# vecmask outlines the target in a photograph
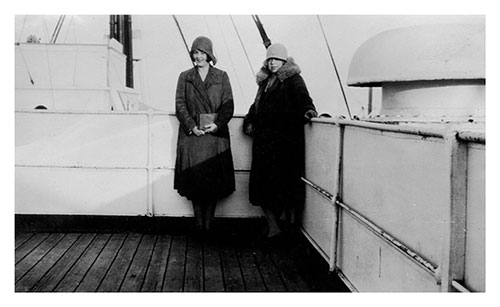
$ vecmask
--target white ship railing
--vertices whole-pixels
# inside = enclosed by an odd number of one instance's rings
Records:
[[[351,277],[338,267],[339,237],[339,228],[341,224],[340,214],[345,212],[351,216],[359,223],[406,258],[409,259],[424,271],[432,275],[435,282],[443,292],[453,289],[462,292],[470,291],[463,283],[465,273],[467,204],[467,159],[469,146],[479,146],[484,150],[485,140],[485,133],[473,131],[454,131],[444,126],[436,127],[419,127],[400,125],[390,125],[377,123],[336,119],[314,119],[313,122],[326,127],[330,125],[336,126],[334,153],[327,150],[321,154],[322,148],[311,149],[310,156],[306,161],[331,161],[334,166],[332,173],[333,181],[328,181],[319,175],[318,181],[329,182],[330,191],[325,187],[318,184],[306,176],[303,180],[311,189],[326,199],[332,205],[331,218],[331,235],[328,243],[306,218],[303,230],[306,236],[330,264],[330,270],[338,273],[352,290],[358,290],[355,282],[351,282]],[[349,154],[344,152],[345,127],[353,127],[375,131],[420,136],[423,141],[429,138],[441,139],[444,147],[447,162],[448,184],[442,189],[448,189],[449,201],[443,213],[444,233],[435,235],[443,237],[441,259],[430,261],[424,256],[405,244],[395,235],[388,232],[352,207],[344,202],[342,198],[343,182],[343,163],[344,155]],[[308,199],[305,210],[315,210],[314,206],[318,205],[317,201]],[[317,137],[321,139],[315,132],[318,127],[311,126],[306,129],[312,138]],[[484,235],[475,239],[484,241]],[[362,145],[358,150],[364,150]]]

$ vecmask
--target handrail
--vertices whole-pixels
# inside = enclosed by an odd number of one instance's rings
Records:
[[[362,215],[341,201],[324,189],[315,184],[306,178],[302,178],[303,181],[324,197],[328,199],[334,205],[338,205],[348,213],[355,218],[364,226],[382,239],[398,251],[418,265],[436,278],[438,284],[440,280],[439,273],[439,269],[410,248],[405,245]]]
[[[472,131],[461,131],[463,132],[458,132],[457,136],[459,140],[467,141],[470,142],[486,144],[486,137],[484,132]]]
[[[452,287],[456,290],[460,292],[468,293],[471,292],[471,291],[457,281],[456,280],[452,280]]]
[[[385,131],[390,132],[412,134],[417,135],[425,137],[431,137],[444,138],[448,131],[444,128],[432,127],[420,127],[401,125],[390,125],[356,120],[336,119],[328,119],[327,121],[334,124],[339,125],[358,127],[362,128],[375,129],[381,131]],[[312,121],[325,122],[325,120],[317,119],[313,118]]]

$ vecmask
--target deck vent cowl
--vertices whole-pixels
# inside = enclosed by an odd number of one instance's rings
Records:
[[[347,82],[349,86],[364,87],[382,87],[381,116],[401,119],[416,118],[420,121],[431,121],[446,118],[460,121],[474,118],[476,122],[484,121],[485,103],[485,31],[484,24],[441,24],[415,26],[395,29],[383,32],[371,38],[358,48],[350,64]]]

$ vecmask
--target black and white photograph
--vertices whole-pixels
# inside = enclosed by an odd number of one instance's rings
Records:
[[[224,7],[225,3],[195,1],[187,8],[170,10],[167,4],[160,9],[105,5],[105,10],[16,8],[7,18],[12,30],[4,39],[11,53],[3,56],[15,66],[7,72],[13,96],[7,101],[11,144],[5,148],[14,155],[7,163],[11,198],[6,200],[8,226],[4,231],[15,252],[7,247],[6,271],[13,272],[6,282],[7,294],[37,303],[36,293],[52,293],[41,297],[41,303],[55,295],[59,303],[77,299],[67,293],[81,293],[86,298],[96,293],[155,293],[154,303],[167,302],[170,295],[183,293],[179,299],[201,292],[200,303],[214,297],[245,305],[257,294],[262,305],[279,304],[281,295],[293,305],[292,293],[301,295],[297,301],[307,305],[309,295],[327,294],[329,299],[345,305],[359,293],[395,295],[401,301],[438,292],[455,293],[453,301],[474,303],[474,298],[462,293],[477,293],[480,302],[495,286],[489,282],[494,264],[487,260],[487,229],[492,203],[487,197],[486,113],[495,114],[487,104],[486,73],[495,69],[487,56],[487,19],[491,18],[479,0],[477,10],[397,11],[335,10],[335,4],[291,12],[279,5],[271,10]],[[128,303],[140,304],[144,294],[133,297]],[[229,296],[228,292],[253,296]],[[439,297],[440,305],[451,297]],[[198,6],[210,6],[206,12]]]

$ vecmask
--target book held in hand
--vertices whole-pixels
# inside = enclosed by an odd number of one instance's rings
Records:
[[[206,113],[202,114],[199,114],[199,124],[198,126],[200,130],[206,129],[205,128],[205,126],[211,124],[215,121],[217,117],[217,113]]]

